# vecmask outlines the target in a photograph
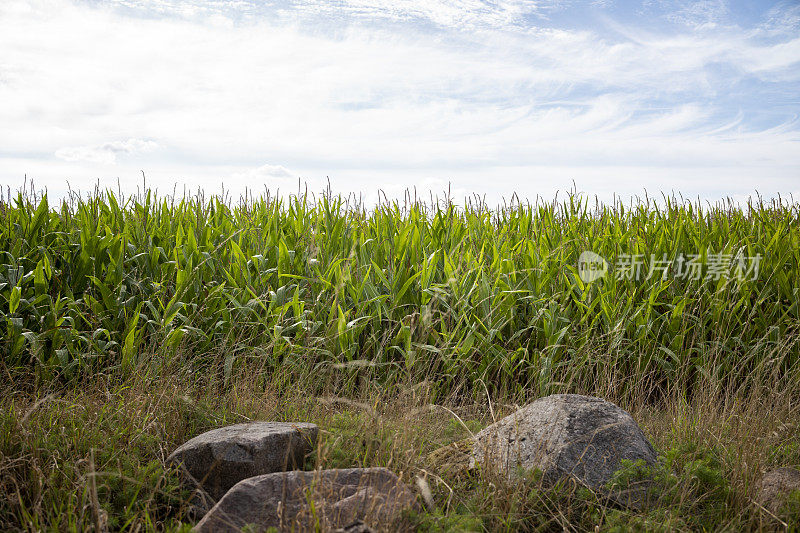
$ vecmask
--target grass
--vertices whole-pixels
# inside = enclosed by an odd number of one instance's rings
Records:
[[[186,496],[163,460],[177,445],[205,430],[250,419],[311,421],[324,430],[312,462],[323,467],[388,466],[410,483],[420,476],[431,486],[436,508],[405,519],[405,528],[427,531],[797,530],[797,509],[775,517],[755,503],[756,482],[764,468],[800,465],[800,338],[800,208],[794,202],[753,200],[741,207],[730,202],[705,205],[667,197],[633,204],[593,205],[574,195],[561,202],[514,203],[492,209],[475,199],[459,209],[449,201],[383,203],[373,209],[338,197],[247,198],[159,197],[151,190],[126,199],[106,191],[53,204],[33,191],[2,199],[0,212],[0,530],[188,530]],[[630,411],[661,454],[656,502],[641,511],[623,510],[576,486],[544,487],[534,479],[512,486],[485,473],[458,474],[429,459],[430,452],[465,437],[533,399],[556,391],[601,395]],[[615,265],[631,254],[642,254],[644,273],[666,256],[668,275],[637,279],[610,275],[588,284],[577,274],[578,255],[591,249]],[[730,255],[731,266],[717,277],[681,278],[676,270],[682,253],[711,265],[716,254]],[[760,256],[759,272],[736,273],[739,260]]]
[[[308,395],[309,384],[297,383],[292,388],[265,382],[259,373],[239,373],[226,384],[215,379],[196,379],[179,369],[157,374],[142,368],[134,377],[99,376],[68,387],[30,388],[7,384],[0,400],[0,529],[11,531],[80,531],[92,529],[97,516],[114,531],[188,530],[186,499],[173,472],[165,468],[164,459],[179,444],[204,430],[252,419],[309,421],[324,429],[311,463],[326,468],[386,465],[413,485],[417,476],[428,480],[437,508],[405,519],[407,529],[426,531],[588,531],[595,530],[734,531],[781,530],[784,524],[800,523],[800,514],[775,517],[755,503],[755,486],[761,471],[774,465],[800,465],[796,391],[760,390],[747,397],[736,397],[705,389],[689,404],[681,397],[653,405],[625,403],[661,454],[663,464],[655,473],[659,486],[658,500],[642,511],[620,510],[600,497],[573,486],[543,487],[535,480],[513,486],[486,474],[456,474],[427,459],[431,452],[493,422],[487,404],[453,396],[433,404],[431,394],[409,384],[395,384],[389,388],[376,384],[358,398],[341,398],[332,389],[317,397]],[[496,418],[514,411],[514,403],[492,402]]]

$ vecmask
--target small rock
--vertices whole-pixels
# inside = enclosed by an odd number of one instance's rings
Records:
[[[512,479],[522,471],[540,470],[546,482],[553,482],[568,475],[594,490],[603,489],[621,465],[622,460],[643,460],[646,465],[653,465],[657,457],[653,448],[637,424],[629,414],[615,405],[600,398],[569,394],[541,398],[481,431],[476,436],[469,467],[479,464]]]
[[[788,467],[782,467],[771,470],[763,475],[758,492],[758,500],[760,504],[776,515],[780,515],[785,509],[784,508],[788,501],[790,494],[795,491],[800,491],[800,470]]]
[[[305,455],[315,448],[318,431],[317,425],[305,423],[251,422],[224,427],[204,433],[188,441],[173,452],[168,458],[168,462],[182,465],[192,484],[203,489],[215,503],[237,482],[254,476],[302,467]]]
[[[470,465],[471,453],[475,442],[473,438],[466,438],[435,450],[428,455],[428,463],[437,473],[456,477],[468,471]]]
[[[342,528],[335,530],[334,533],[375,533],[375,530],[366,525],[363,521],[358,520]]]
[[[295,471],[263,475],[241,481],[231,489],[195,527],[196,533],[225,532],[237,532],[248,525],[255,531],[261,532],[273,527],[281,531],[326,531],[348,527],[359,521],[372,528],[386,531],[404,510],[417,506],[413,491],[392,472],[385,468],[347,469],[310,472]]]

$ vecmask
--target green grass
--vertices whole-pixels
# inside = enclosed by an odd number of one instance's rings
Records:
[[[575,194],[560,202],[516,203],[491,209],[482,203],[385,203],[371,209],[339,197],[250,198],[237,202],[215,197],[164,198],[149,190],[126,199],[107,191],[54,204],[31,192],[0,202],[0,513],[0,530],[80,531],[107,525],[127,531],[188,529],[185,496],[163,461],[177,445],[204,430],[250,419],[313,421],[324,430],[313,462],[327,467],[389,466],[411,484],[418,475],[430,483],[438,509],[407,518],[407,528],[432,531],[738,530],[771,530],[800,519],[794,514],[774,518],[753,502],[761,470],[778,465],[800,466],[800,336],[800,206],[792,202],[698,204],[670,197],[628,205],[591,204]],[[427,459],[429,452],[465,437],[534,398],[559,391],[601,395],[631,411],[662,455],[657,502],[647,510],[625,511],[573,486],[546,488],[534,481],[512,487],[478,474],[464,476],[441,470]],[[673,272],[648,279],[605,278],[585,284],[577,274],[578,255],[592,250],[614,264],[627,254],[642,254],[645,275],[652,260],[694,254],[709,262],[715,254],[730,254],[734,266],[718,278],[683,279]],[[736,276],[737,258],[761,257],[758,276]]]

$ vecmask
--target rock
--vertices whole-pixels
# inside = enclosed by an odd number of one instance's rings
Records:
[[[757,497],[758,502],[772,513],[780,516],[782,512],[786,510],[785,507],[789,500],[790,495],[795,491],[800,491],[800,470],[787,467],[782,467],[771,470],[765,473],[761,480]],[[800,498],[797,499],[798,503],[800,503]]]
[[[313,472],[294,471],[262,475],[239,482],[215,505],[195,527],[196,533],[225,532],[237,532],[249,524],[253,531],[261,532],[273,527],[281,531],[325,531],[349,527],[358,521],[378,530],[388,530],[404,510],[417,506],[414,492],[387,468],[354,468],[339,470],[325,470]]]
[[[594,490],[603,489],[621,465],[621,460],[643,460],[645,465],[653,465],[657,457],[653,448],[637,424],[629,414],[615,405],[600,398],[569,394],[541,398],[481,431],[475,438],[470,466],[480,465],[512,479],[522,471],[541,470],[544,482],[553,482],[567,476]],[[625,500],[631,500],[630,494],[626,493]]]
[[[374,533],[375,530],[366,525],[363,521],[358,520],[342,528],[336,529],[333,533]]]
[[[202,488],[214,502],[218,501],[228,490],[241,480],[259,475],[302,467],[305,455],[315,448],[318,431],[317,425],[304,423],[252,422],[223,427],[204,433],[188,441],[173,452],[168,458],[168,462],[182,465],[184,472],[193,486]],[[208,504],[197,504],[204,495],[198,492],[196,506],[202,508]]]
[[[475,442],[473,438],[466,438],[435,450],[428,455],[427,462],[438,473],[455,477],[466,473],[469,469],[472,450]]]

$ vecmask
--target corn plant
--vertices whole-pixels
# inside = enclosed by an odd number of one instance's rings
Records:
[[[207,365],[207,354],[223,353],[222,370],[228,376],[238,365],[260,363],[265,373],[288,364],[311,370],[369,368],[376,379],[389,381],[401,376],[423,376],[445,390],[462,385],[550,392],[565,380],[591,380],[610,370],[631,384],[645,380],[657,391],[677,386],[688,392],[699,377],[746,387],[755,373],[796,371],[798,363],[797,333],[800,322],[800,228],[797,203],[756,199],[741,205],[729,201],[706,205],[673,197],[601,205],[573,194],[563,201],[507,204],[493,209],[472,198],[459,207],[450,202],[385,201],[370,209],[354,200],[330,195],[249,198],[160,197],[150,189],[128,198],[107,191],[84,197],[73,194],[52,206],[46,196],[22,192],[0,203],[0,348],[6,368],[31,368],[62,379],[113,369],[130,372],[149,353],[167,360],[179,352],[195,354],[186,364]],[[615,267],[622,258],[639,257],[638,272],[585,281],[577,265],[583,251],[594,251]],[[676,270],[687,253],[703,266],[722,256],[730,260],[718,275],[686,276]]]

